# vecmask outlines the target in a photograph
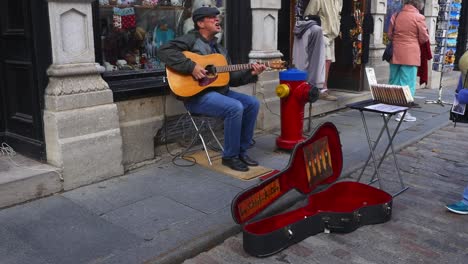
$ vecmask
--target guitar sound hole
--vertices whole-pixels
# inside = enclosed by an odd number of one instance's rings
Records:
[[[213,65],[207,65],[205,68],[206,71],[207,69],[207,77],[212,78],[216,76],[216,67]]]

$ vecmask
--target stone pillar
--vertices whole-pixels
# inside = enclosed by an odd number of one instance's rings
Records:
[[[436,47],[435,35],[437,24],[437,20],[439,9],[438,0],[426,0],[424,12],[426,19],[426,24],[428,28],[430,39],[431,45],[431,49],[433,52],[435,45]],[[429,67],[428,72],[428,79],[427,88],[439,88],[441,74],[438,72],[432,71],[432,61],[430,61],[428,67]]]
[[[275,0],[251,0],[252,18],[252,49],[249,55],[250,61],[265,61],[279,59],[284,55],[278,49],[278,11],[281,7],[281,1]],[[278,71],[264,72],[260,77],[258,81],[253,87],[253,94],[256,95],[261,103],[261,107],[257,123],[257,127],[261,129],[270,129],[279,127],[280,121],[275,112],[279,113],[279,98],[276,96],[275,89],[279,82]]]
[[[123,174],[122,157],[122,140],[119,123],[117,108],[113,101],[113,95],[107,84],[100,76],[101,66],[95,62],[93,36],[93,28],[91,0],[48,0],[53,61],[47,72],[49,76],[49,83],[45,92],[44,124],[47,158],[48,162],[62,169],[64,180],[64,189],[67,190],[98,181],[114,176]]]
[[[278,26],[278,11],[281,7],[281,1],[275,0],[251,0],[252,18],[252,50],[249,54],[249,58],[253,60],[260,60],[277,59],[283,56],[277,48]]]

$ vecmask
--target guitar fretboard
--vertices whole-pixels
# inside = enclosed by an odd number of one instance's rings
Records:
[[[216,71],[219,72],[226,72],[237,71],[248,70],[252,68],[252,64],[236,64],[234,65],[216,66]],[[269,63],[262,63],[264,64],[268,67],[269,67]]]

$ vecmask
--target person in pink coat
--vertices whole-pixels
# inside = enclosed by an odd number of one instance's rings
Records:
[[[421,56],[420,45],[426,43],[429,39],[428,30],[426,25],[425,18],[420,12],[424,6],[423,0],[405,0],[403,8],[398,13],[393,15],[390,21],[388,32],[389,39],[393,40],[393,55],[390,64],[390,74],[389,83],[396,85],[409,85],[413,97],[416,89],[417,68],[421,65]],[[416,121],[416,118],[408,113],[405,116],[404,121]],[[396,120],[401,121],[401,115],[397,115]]]

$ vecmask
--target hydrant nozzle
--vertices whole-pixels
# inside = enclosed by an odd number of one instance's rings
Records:
[[[290,95],[290,89],[288,85],[286,84],[279,84],[276,88],[276,93],[279,98],[284,98]]]

